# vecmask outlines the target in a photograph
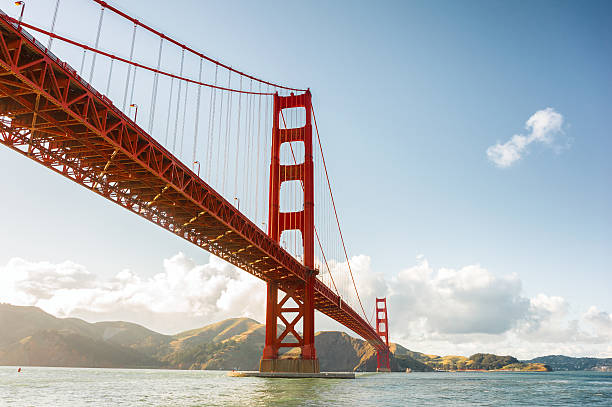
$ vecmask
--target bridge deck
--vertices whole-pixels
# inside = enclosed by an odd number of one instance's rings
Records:
[[[0,11],[0,117],[0,142],[14,150],[229,262],[265,281],[277,281],[280,288],[286,291],[303,284],[308,270],[253,223],[122,112],[105,96],[96,91],[69,66],[47,50],[43,45]],[[372,327],[318,278],[315,287],[315,307],[381,349],[386,347]]]

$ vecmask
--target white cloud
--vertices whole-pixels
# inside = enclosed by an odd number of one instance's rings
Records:
[[[528,146],[532,143],[537,142],[547,145],[551,145],[554,141],[556,136],[561,133],[564,119],[563,116],[552,108],[548,107],[533,114],[527,121],[525,127],[530,132],[526,135],[513,135],[511,139],[504,143],[498,143],[487,148],[487,157],[499,167],[504,168],[510,166],[521,158],[527,151]]]
[[[591,306],[587,312],[584,316],[584,318],[593,328],[596,334],[608,340],[608,341],[612,341],[612,316],[610,313],[603,311],[599,311],[596,306]]]
[[[391,340],[396,341],[411,349],[429,353],[470,355],[479,352],[511,354],[524,359],[549,354],[564,354],[572,356],[589,356],[612,357],[612,351],[612,316],[593,307],[581,317],[573,318],[567,300],[559,296],[539,294],[532,298],[526,297],[522,291],[522,282],[517,274],[498,276],[480,265],[470,265],[456,269],[444,268],[434,269],[422,255],[418,257],[415,265],[405,269],[388,279],[373,271],[370,258],[364,255],[351,258],[351,264],[366,312],[373,309],[375,297],[387,296],[389,311]],[[318,329],[340,329],[326,320],[317,325]],[[337,266],[347,268],[344,262]],[[350,304],[355,307],[354,299]]]
[[[181,253],[163,261],[163,271],[148,278],[141,277],[128,270],[119,271],[111,280],[101,280],[87,271],[85,267],[69,261],[57,264],[45,262],[31,262],[16,258],[10,260],[5,267],[0,267],[0,301],[18,305],[30,305],[37,306],[54,315],[82,317],[90,321],[121,319],[139,323],[160,332],[173,333],[230,317],[245,316],[264,320],[265,284],[256,278],[213,256],[207,264],[198,265]]]
[[[429,332],[448,334],[480,333],[495,334],[507,331],[516,321],[524,316],[528,308],[528,301],[520,296],[521,283],[516,275],[499,278],[493,275],[479,265],[471,265],[457,270],[444,268],[434,271],[425,259],[421,259],[417,265],[402,271],[393,279],[390,303],[403,314],[415,314],[424,319],[424,328]]]
[[[411,349],[429,353],[469,355],[478,352],[509,354],[524,358],[548,354],[612,357],[612,315],[593,306],[573,319],[567,300],[561,297],[539,294],[530,299],[523,295],[521,279],[516,274],[498,276],[478,264],[457,268],[433,268],[423,256],[417,257],[416,264],[401,271],[389,278],[373,271],[370,256],[362,255],[351,258],[351,265],[366,313],[373,311],[375,298],[386,296],[388,301],[391,339]],[[150,277],[140,276],[128,270],[120,271],[110,280],[103,280],[89,272],[84,266],[68,261],[58,264],[12,259],[0,269],[0,301],[20,305],[33,305],[58,316],[75,316],[91,321],[120,319],[135,322],[160,332],[174,333],[231,317],[247,316],[263,322],[265,313],[265,284],[256,278],[212,256],[207,264],[199,265],[180,253],[163,261],[163,270]],[[352,286],[345,262],[332,262],[331,267],[344,298],[359,312],[357,299],[351,292]],[[337,323],[317,313],[317,330],[342,329]]]

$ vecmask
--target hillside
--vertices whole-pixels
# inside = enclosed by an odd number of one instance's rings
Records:
[[[538,362],[520,362],[515,358],[511,356],[500,356],[492,354],[478,353],[469,357],[452,355],[443,356],[431,355],[415,352],[408,351],[405,353],[417,361],[439,371],[472,370],[499,370],[522,371],[548,371],[552,370],[549,366],[544,363]]]
[[[376,371],[377,361],[375,348],[365,341],[360,339],[354,338],[343,332],[329,331],[315,333],[315,345],[319,359],[321,371]],[[434,371],[430,367],[413,359],[407,355],[407,350],[400,345],[396,344],[391,344],[390,346],[392,353],[390,360],[392,371],[405,371],[408,366],[414,371]],[[294,349],[285,355],[296,357],[299,353],[299,349]]]
[[[174,335],[169,349],[169,353],[161,359],[170,366],[184,369],[231,370],[254,370],[258,368],[260,358],[262,353],[265,334],[265,326],[252,319],[244,318],[232,318],[197,329],[184,332]]]
[[[162,367],[163,363],[158,359],[158,355],[170,343],[171,337],[154,332],[139,325],[125,322],[107,322],[91,323],[75,318],[57,318],[35,307],[20,307],[0,303],[0,365],[68,366],[73,367]]]
[[[230,370],[257,370],[262,352],[266,326],[248,318],[234,318],[173,335],[163,335],[136,324],[120,321],[91,323],[75,318],[57,318],[35,307],[22,307],[0,303],[0,324],[3,328],[0,332],[0,365],[25,365],[81,367],[151,367],[189,369]],[[367,342],[352,337],[342,332],[320,332],[314,337],[322,371],[376,371],[376,352]],[[399,356],[391,360],[393,370],[404,370],[408,367],[415,371],[431,371],[431,368],[413,359],[409,351],[399,345],[392,344],[392,348]],[[287,351],[284,357],[293,357],[298,349]]]
[[[607,371],[612,371],[612,358],[597,358],[583,357],[579,358],[560,355],[547,355],[549,356],[544,356],[525,361],[525,363],[543,363],[550,366],[553,370],[574,371],[584,370]]]
[[[262,352],[266,326],[248,318],[233,318],[173,335],[160,334],[137,324],[120,321],[89,323],[77,318],[57,318],[35,307],[23,307],[0,303],[0,365],[36,366],[165,368],[223,370],[257,370]],[[611,359],[569,358],[562,356],[549,356],[521,362],[511,356],[500,356],[489,354],[476,354],[469,357],[461,356],[440,356],[411,351],[398,344],[391,343],[391,367],[393,371],[404,371],[408,368],[414,371],[455,370],[495,370],[546,371],[550,365],[563,371],[570,368],[591,369],[612,365]],[[376,353],[374,348],[366,342],[342,332],[325,331],[316,333],[315,343],[322,371],[376,371]],[[300,349],[290,349],[282,357],[297,357]]]

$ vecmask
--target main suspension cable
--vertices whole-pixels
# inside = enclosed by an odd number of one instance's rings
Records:
[[[22,21],[21,26],[31,29],[45,35],[47,35],[67,43],[84,49],[81,73],[83,69],[86,51],[88,51],[105,56],[109,58],[113,58],[124,63],[146,70],[183,81],[189,82],[195,84],[230,92],[248,93],[258,95],[258,92],[241,91],[198,81],[153,68],[112,54],[89,46],[84,44],[59,35]],[[4,19],[15,24],[19,23],[18,19],[8,16],[3,16]],[[274,95],[270,93],[262,95]]]
[[[204,59],[230,71],[258,82],[274,86],[283,89],[301,92],[305,92],[307,89],[298,89],[275,84],[268,82],[232,68],[231,67],[209,57],[193,49],[188,46],[173,39],[145,24],[123,12],[101,0],[92,0],[101,6],[138,25],[158,36],[163,38],[185,50],[186,50]]]
[[[335,218],[340,236],[344,253],[346,259],[350,274],[353,285],[361,308],[365,318],[367,319],[367,314],[366,314],[358,291],[356,285],[353,273],[351,268],[345,243],[343,237],[336,208],[332,190],[326,166],[325,158],[324,157],[317,124],[316,117],[313,105],[311,104],[311,108],[313,115],[314,122],[320,151],[322,159],[323,166],[329,190]]]
[[[318,243],[319,247],[324,258],[325,264],[337,294],[340,295],[339,291],[334,280],[333,276],[327,261],[319,236],[317,229],[315,224],[314,228],[315,233]],[[289,143],[292,156],[295,164],[297,164],[297,161],[291,143]],[[282,109],[280,111],[283,122],[285,128],[287,128],[286,121]],[[304,185],[302,180],[300,184],[304,192]]]

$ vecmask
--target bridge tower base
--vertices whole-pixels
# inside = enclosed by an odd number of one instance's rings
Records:
[[[313,373],[320,373],[314,340],[314,287],[317,272],[314,268],[314,173],[312,127],[311,119],[312,115],[311,94],[309,90],[302,94],[285,96],[274,95],[270,174],[268,235],[275,241],[280,244],[282,232],[294,230],[301,232],[303,248],[303,264],[306,277],[280,281],[271,280],[267,281],[266,326],[265,344],[260,364],[260,372]],[[282,182],[300,181],[304,194],[302,210],[280,212],[280,199]],[[291,164],[280,164],[280,153],[282,143],[304,143],[304,162]],[[281,116],[284,122],[283,110],[293,108],[305,109],[305,122],[303,127],[287,128],[286,124],[280,127]],[[300,348],[301,356],[292,358],[279,357],[279,348]],[[302,322],[302,333],[298,332],[298,322]],[[284,296],[279,302],[279,291],[284,292]]]
[[[387,313],[386,298],[376,298],[376,330],[378,334],[385,343],[386,345],[386,350],[377,350],[377,372],[391,372],[390,365],[390,355],[388,335],[388,322]]]
[[[320,373],[319,363],[318,359],[285,358],[269,359],[262,359],[260,361],[259,371],[263,373],[275,373],[279,372],[286,373]]]

